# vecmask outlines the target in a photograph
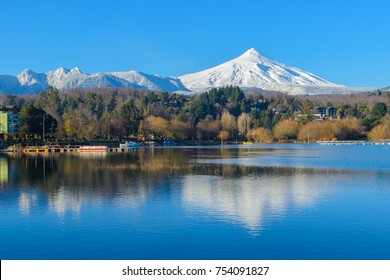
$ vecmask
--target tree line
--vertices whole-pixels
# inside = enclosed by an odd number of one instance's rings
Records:
[[[246,94],[237,86],[225,86],[192,96],[173,93],[131,89],[75,89],[64,91],[51,88],[37,95],[0,95],[0,105],[15,105],[21,107],[20,118],[20,134],[2,136],[6,140],[12,138],[22,141],[32,141],[42,139],[45,130],[45,139],[52,141],[58,140],[63,141],[105,139],[120,140],[130,138],[136,138],[140,140],[167,140],[240,141],[269,142],[278,141],[282,142],[295,141],[313,142],[320,140],[342,140],[365,139],[379,140],[390,138],[390,120],[388,109],[390,102],[390,94],[379,92],[367,94],[308,96],[292,96],[280,93],[263,93],[255,91]],[[334,106],[335,114],[328,119],[320,120],[316,117],[316,108]]]

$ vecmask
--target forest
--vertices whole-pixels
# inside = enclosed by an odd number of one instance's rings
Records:
[[[45,130],[45,141],[76,141],[137,139],[141,141],[149,140],[206,141],[250,141],[259,143],[282,142],[313,142],[321,140],[381,140],[390,139],[390,118],[389,113],[390,93],[378,91],[373,93],[361,94],[293,96],[281,93],[263,93],[255,91],[245,93],[237,86],[225,86],[194,95],[131,89],[104,88],[94,89],[75,89],[63,91],[51,88],[37,95],[0,95],[0,103],[4,106],[16,106],[20,108],[20,133],[16,135],[2,135],[3,141],[21,141],[25,142],[42,140]],[[331,115],[319,115],[320,108],[331,108],[335,112]]]

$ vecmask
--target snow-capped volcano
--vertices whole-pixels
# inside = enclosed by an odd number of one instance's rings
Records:
[[[279,62],[263,55],[253,48],[251,48],[239,57],[212,68],[199,72],[182,76],[179,77],[183,84],[192,91],[201,91],[206,89],[228,85],[233,85],[250,88],[271,89],[279,88],[281,86],[289,86],[342,87],[341,85],[337,85],[311,73],[299,69]]]

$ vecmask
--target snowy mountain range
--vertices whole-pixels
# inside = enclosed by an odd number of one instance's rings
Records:
[[[167,91],[171,92],[180,91],[189,91],[182,84],[180,80],[176,78],[164,77],[155,75],[151,75],[135,71],[107,73],[100,73],[88,74],[83,72],[77,67],[70,70],[61,67],[55,70],[44,73],[37,73],[29,69],[25,70],[17,76],[4,75],[0,75],[0,93],[11,94],[39,93],[45,90],[50,86],[54,87],[60,90],[72,88],[88,88],[111,87],[124,88],[147,89],[159,91]]]
[[[381,89],[384,91],[390,91],[390,86],[388,87]]]
[[[178,77],[165,77],[157,75],[152,75],[136,71],[99,73],[88,74],[83,72],[77,67],[70,70],[61,68],[45,73],[37,73],[29,69],[25,70],[17,76],[5,75],[0,75],[0,93],[9,94],[39,93],[52,86],[60,90],[72,88],[88,88],[111,87],[144,89],[173,92],[201,92],[211,88],[229,85],[234,85],[246,88],[269,90],[285,92],[292,94],[346,93],[371,90],[358,88],[348,88],[328,81],[316,75],[271,59],[252,48],[240,56],[234,59],[207,70]]]

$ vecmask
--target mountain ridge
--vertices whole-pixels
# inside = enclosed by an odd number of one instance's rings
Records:
[[[188,93],[205,91],[211,88],[232,85],[246,88],[285,92],[293,95],[302,94],[349,93],[369,91],[369,88],[348,88],[329,81],[314,74],[272,59],[252,48],[238,57],[211,68],[201,71],[176,77],[168,77],[157,75],[152,75],[134,70],[122,72],[101,72],[89,74],[83,72],[77,67],[70,69],[60,67],[55,70],[44,73],[37,73],[30,69],[25,69],[18,76],[0,75],[0,93],[9,94],[39,93],[51,86],[61,90],[73,88],[86,88],[109,87],[144,89],[162,91]]]

